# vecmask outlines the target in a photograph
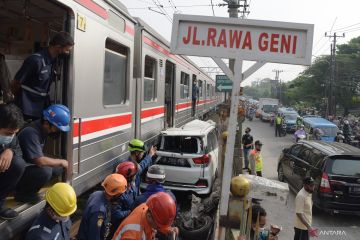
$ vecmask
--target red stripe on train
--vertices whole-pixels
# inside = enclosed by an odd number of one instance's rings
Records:
[[[133,36],[135,35],[135,32],[134,27],[133,29],[130,25],[126,24],[125,28],[125,32],[127,32],[129,34]]]
[[[112,128],[117,127],[124,125],[129,124],[132,122],[132,114],[128,114],[124,115],[99,119],[82,122],[81,131],[81,135],[84,135],[100,131],[105,130]],[[73,137],[78,137],[79,135],[79,123],[74,123]]]
[[[108,20],[108,14],[106,10],[107,9],[105,9],[96,3],[92,0],[73,0],[88,9],[102,18],[106,20],[107,18]]]
[[[165,112],[165,108],[163,107],[158,107],[160,108],[156,108],[144,110],[141,111],[141,119],[154,116],[156,115],[163,114]]]

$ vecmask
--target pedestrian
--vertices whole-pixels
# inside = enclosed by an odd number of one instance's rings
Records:
[[[58,159],[46,156],[43,151],[45,142],[48,137],[55,139],[59,138],[61,132],[68,132],[70,129],[70,110],[64,105],[55,104],[50,106],[45,110],[43,112],[43,117],[29,124],[19,132],[18,136],[21,149],[22,150],[24,159],[28,164],[23,175],[18,183],[16,188],[15,199],[22,202],[32,202],[32,203],[40,201],[41,199],[37,193],[49,181],[53,175],[59,176],[62,172],[68,168],[68,161],[65,159]]]
[[[112,202],[126,191],[127,186],[127,182],[125,178],[120,174],[114,173],[106,177],[102,184],[104,191],[97,191],[91,194],[88,199],[82,218],[77,236],[77,240],[107,240],[112,238],[112,233],[118,226],[112,226],[111,222],[112,210]]]
[[[248,126],[245,130],[245,134],[242,137],[243,150],[244,158],[244,166],[246,166],[242,169],[249,169],[249,153],[251,149],[252,149],[254,145],[253,144],[253,138],[250,134],[251,130]]]
[[[165,192],[171,195],[174,199],[175,201],[175,197],[174,194],[170,191],[165,189],[163,185],[164,182],[166,177],[165,170],[163,169],[158,165],[154,165],[150,166],[146,174],[146,181],[148,185],[143,193],[136,197],[135,201],[132,207],[132,209],[136,208],[138,206],[143,203],[145,203],[150,196],[159,192]]]
[[[25,169],[25,162],[22,157],[22,153],[18,141],[16,134],[23,125],[23,119],[21,111],[18,107],[13,104],[0,104],[0,218],[6,220],[14,219],[19,215],[16,211],[10,208],[5,207],[5,200],[9,193],[13,191],[17,183],[20,179]]]
[[[12,82],[12,91],[15,97],[15,104],[22,110],[25,120],[32,121],[42,117],[42,112],[49,104],[49,96],[48,96],[51,84],[54,80],[54,76],[53,72],[56,61],[60,58],[69,55],[70,52],[74,44],[73,38],[66,32],[59,32],[53,36],[49,43],[48,47],[26,58],[22,66],[16,74],[14,79]]]
[[[121,224],[114,235],[113,240],[149,240],[153,239],[157,231],[163,234],[168,235],[172,235],[172,239],[176,239],[178,234],[178,230],[176,227],[172,227],[176,214],[176,204],[173,198],[169,194],[162,192],[158,192],[147,199],[146,203],[141,204],[136,208],[133,211]]]
[[[196,110],[196,104],[199,100],[198,101],[199,97],[199,89],[197,85],[197,80],[195,79],[193,80],[192,89],[192,116],[195,116]]]
[[[309,235],[313,237],[317,235],[317,229],[312,227],[312,194],[314,191],[314,181],[312,177],[305,177],[303,181],[303,187],[298,193],[295,199],[295,212],[296,212],[294,229],[295,233],[294,240],[309,240]]]
[[[280,138],[281,136],[281,131],[283,120],[280,114],[277,114],[276,118],[275,119],[275,137],[279,136]]]
[[[261,141],[260,140],[256,140],[258,141],[255,141],[255,149],[251,150],[249,155],[249,159],[251,171],[250,170],[251,174],[256,175],[262,177],[263,162],[263,158],[261,154],[262,145],[263,145]]]
[[[77,210],[77,199],[76,194],[74,190],[69,184],[65,183],[57,183],[47,190],[45,197],[46,203],[45,207],[36,219],[30,228],[26,236],[25,240],[43,240],[47,239],[66,240],[70,240],[70,231],[72,223],[69,217]]]

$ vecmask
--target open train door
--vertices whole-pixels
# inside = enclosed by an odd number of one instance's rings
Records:
[[[176,74],[175,68],[175,64],[171,63],[170,61],[166,61],[165,72],[165,94],[164,101],[165,109],[165,122],[164,120],[165,126],[164,126],[166,130],[166,128],[174,126],[175,103],[175,72]]]

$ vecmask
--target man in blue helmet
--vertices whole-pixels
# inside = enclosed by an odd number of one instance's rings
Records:
[[[70,124],[70,111],[66,106],[58,104],[50,106],[43,111],[43,116],[42,118],[31,123],[21,130],[18,136],[20,146],[23,153],[23,158],[28,164],[22,177],[18,183],[16,188],[15,199],[22,202],[38,202],[40,199],[37,193],[51,178],[53,174],[59,175],[62,171],[68,167],[68,161],[64,159],[57,159],[45,156],[43,149],[46,139],[50,137],[55,139],[59,137],[61,132],[68,132],[70,129],[69,122]]]

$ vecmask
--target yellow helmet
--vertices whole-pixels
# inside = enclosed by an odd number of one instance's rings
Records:
[[[73,188],[69,184],[65,183],[57,183],[54,185],[49,189],[47,191],[45,195],[46,202],[50,205],[57,214],[62,217],[67,217],[74,213],[76,211],[77,207],[77,199],[76,194]]]

